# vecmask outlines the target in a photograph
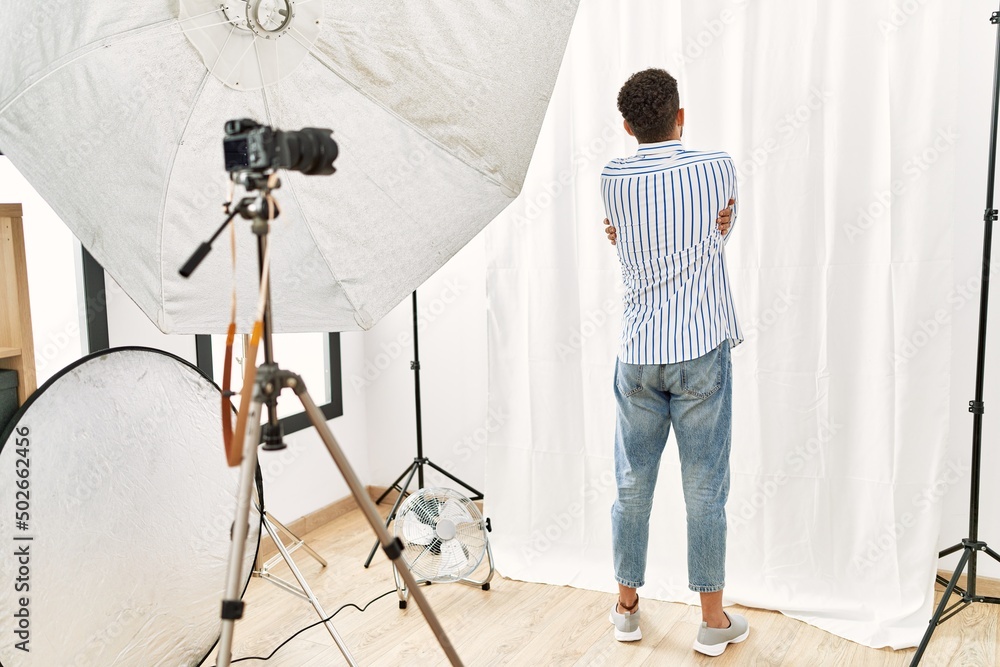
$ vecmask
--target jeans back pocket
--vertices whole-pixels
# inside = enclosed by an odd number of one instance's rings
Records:
[[[682,363],[681,378],[681,387],[683,392],[688,395],[699,398],[707,398],[717,392],[722,385],[724,368],[723,358],[724,354],[722,347],[730,344],[727,340],[714,350],[700,357]]]
[[[618,360],[616,371],[616,386],[621,395],[627,398],[639,393],[642,389],[642,384],[643,366],[624,363]]]

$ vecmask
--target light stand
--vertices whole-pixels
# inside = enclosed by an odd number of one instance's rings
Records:
[[[251,575],[273,584],[283,590],[310,603],[323,623],[329,633],[342,652],[346,651],[346,646],[319,600],[298,568],[291,554],[300,548],[305,549],[307,553],[323,567],[327,567],[327,562],[301,538],[268,512],[263,501],[263,491],[260,490],[254,504],[256,510],[260,513],[262,527],[272,539],[278,553],[253,571]],[[281,560],[285,563],[296,581],[295,585],[278,576],[271,571]],[[263,489],[260,467],[254,471],[258,489]],[[282,535],[291,540],[287,545],[283,540]],[[348,657],[350,664],[356,664]]]
[[[474,501],[483,499],[484,494],[434,463],[423,454],[421,397],[420,385],[419,335],[417,294],[415,290],[412,294],[412,316],[414,359],[411,363],[411,368],[414,372],[416,428],[417,455],[413,461],[379,497],[374,504],[379,505],[391,491],[398,490],[398,495],[385,522],[386,529],[393,520],[402,502],[408,494],[414,475],[418,477],[418,489],[424,488],[424,466],[429,466],[474,494],[470,499]],[[379,545],[376,540],[364,564],[365,569],[370,566]],[[400,485],[405,476],[405,482]]]
[[[969,537],[939,553],[939,558],[961,551],[962,555],[950,580],[937,576],[936,581],[945,586],[945,590],[911,663],[911,667],[918,665],[936,627],[973,603],[1000,604],[1000,598],[977,595],[977,557],[980,550],[1000,563],[1000,555],[978,537],[982,443],[982,424],[984,412],[984,382],[992,233],[993,223],[998,217],[998,212],[994,207],[998,119],[1000,112],[1000,12],[993,12],[990,21],[994,26],[998,26],[994,68],[993,96],[988,168],[987,198],[984,219],[985,226],[982,271],[975,399],[969,403],[969,411],[973,413],[973,435]],[[956,585],[966,567],[968,574],[965,588]],[[957,593],[959,599],[949,608],[948,603],[953,593]]]
[[[222,602],[222,625],[217,661],[217,667],[230,667],[235,621],[243,616],[244,604],[240,597],[240,586],[254,475],[257,467],[257,450],[261,435],[260,417],[263,405],[269,406],[269,418],[276,417],[273,408],[282,389],[289,388],[295,393],[312,425],[316,430],[348,485],[355,500],[371,526],[387,556],[394,562],[400,558],[403,548],[400,541],[390,536],[376,508],[327,425],[325,417],[306,390],[305,384],[299,375],[280,369],[272,357],[269,264],[267,249],[270,224],[271,191],[281,186],[277,179],[255,172],[240,172],[233,177],[248,191],[259,191],[256,197],[244,198],[212,238],[213,241],[238,213],[252,221],[252,231],[257,237],[260,280],[264,298],[263,321],[265,362],[257,368],[243,446],[237,507],[232,532],[224,598]],[[398,570],[451,664],[457,667],[462,663],[426,598],[416,585],[415,578],[404,563]],[[210,242],[202,244],[181,270],[182,275],[189,276],[210,250]],[[338,646],[350,666],[356,664],[345,644],[338,642]]]

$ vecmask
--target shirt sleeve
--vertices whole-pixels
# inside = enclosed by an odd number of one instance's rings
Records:
[[[614,181],[605,174],[602,174],[600,186],[601,186],[601,192],[605,216],[614,227],[618,228],[616,212],[613,200],[614,198],[613,190],[614,186]]]
[[[728,193],[726,203],[731,199],[735,200],[732,211],[730,230],[723,236],[724,243],[727,243],[729,237],[732,233],[736,223],[739,207],[739,202],[737,178],[737,174],[734,163],[731,158],[727,158],[725,162],[726,168],[730,175],[730,183],[727,189]]]

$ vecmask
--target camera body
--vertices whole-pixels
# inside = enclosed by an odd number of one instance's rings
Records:
[[[239,119],[226,122],[224,142],[225,169],[230,173],[243,172],[270,173],[278,169],[297,171],[307,175],[329,175],[335,172],[333,164],[338,154],[338,147],[332,136],[332,129],[306,128],[296,131],[281,131],[269,126],[262,125],[250,119]]]

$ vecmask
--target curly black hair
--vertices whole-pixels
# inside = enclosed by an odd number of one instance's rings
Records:
[[[676,79],[663,69],[650,68],[633,74],[620,89],[617,100],[618,108],[641,144],[667,140],[675,128],[679,105],[679,95]]]

